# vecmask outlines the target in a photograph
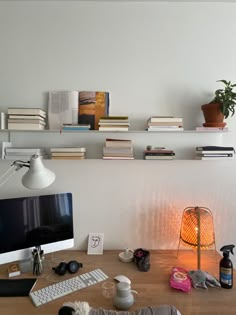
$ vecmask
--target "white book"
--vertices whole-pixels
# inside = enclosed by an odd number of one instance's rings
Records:
[[[183,118],[181,117],[165,117],[153,116],[149,118],[148,121],[149,122],[181,122],[181,123],[183,122]]]
[[[216,160],[230,160],[234,159],[233,155],[232,157],[206,157],[196,156],[195,159],[200,160],[213,160],[211,161]]]
[[[113,126],[115,127],[99,127],[99,131],[127,131],[130,129],[127,127],[117,127]]]
[[[158,129],[164,129],[162,130],[169,129],[176,129],[183,128],[183,126],[181,125],[160,125],[156,126],[158,125],[152,126],[154,125],[150,125],[149,124],[148,129],[155,129],[153,130]]]
[[[85,156],[85,152],[53,152],[52,151],[51,156],[55,157],[56,156]]]
[[[122,157],[118,156],[120,157],[114,156],[103,156],[103,159],[106,160],[134,160],[134,159],[133,155],[132,157],[128,156],[130,157]]]
[[[212,154],[210,155],[215,154],[235,154],[235,151],[233,150],[204,150],[200,151],[196,150],[196,154]]]
[[[8,119],[8,124],[10,123],[25,124],[39,124],[46,125],[46,122],[44,120],[36,119]]]
[[[24,108],[16,107],[18,108],[13,107],[9,107],[11,108],[8,108],[8,114],[11,115],[39,115],[43,117],[46,117],[46,112],[40,108]]]
[[[146,160],[173,160],[173,156],[155,156],[147,155],[143,158]]]
[[[129,154],[125,153],[124,154],[120,153],[106,153],[108,154],[103,154],[104,157],[133,157],[133,154]]]
[[[147,124],[148,128],[150,126],[157,126],[155,127],[162,126],[172,126],[183,127],[183,123],[181,122],[148,122]]]
[[[41,154],[45,152],[45,149],[37,148],[26,148],[10,147],[6,147],[5,150],[6,154],[10,155],[15,154],[19,155],[23,155],[28,154],[26,155],[33,154]]]
[[[103,147],[103,154],[109,154],[111,153],[115,154],[113,153],[120,154],[118,153],[127,154],[132,154],[133,152],[133,147]]]
[[[116,139],[108,139],[107,137],[105,144],[106,147],[132,147],[132,140],[128,140]]]
[[[176,128],[171,128],[165,127],[167,128],[159,127],[150,127],[146,130],[149,131],[155,131],[170,132],[175,132],[184,131],[184,128],[180,127]]]
[[[211,153],[213,154],[200,154],[196,156],[203,157],[231,157],[234,155],[232,153],[226,154],[221,153],[219,154],[215,154]]]
[[[8,129],[11,130],[43,130],[45,129],[45,125],[36,123],[27,123],[29,124],[21,123],[8,123]]]
[[[115,122],[109,121],[111,122],[99,122],[99,126],[105,126],[103,127],[108,126],[118,126],[116,125],[121,126],[130,126],[130,124],[126,122]]]
[[[8,119],[17,119],[32,120],[40,120],[45,121],[45,118],[47,118],[39,115],[10,115],[12,114],[8,115]]]
[[[52,153],[53,152],[86,152],[86,148],[84,147],[62,147],[58,148],[60,147],[56,147],[54,148],[50,148],[50,152]]]
[[[122,124],[120,123],[128,124],[129,122],[129,120],[128,119],[124,120],[123,119],[121,120],[122,119],[118,120],[108,120],[100,119],[99,122],[100,124],[104,123],[109,124]]]
[[[77,91],[50,91],[49,93],[48,106],[48,119],[49,129],[53,129],[58,130],[62,128],[63,124],[78,124],[78,106],[79,92]]]

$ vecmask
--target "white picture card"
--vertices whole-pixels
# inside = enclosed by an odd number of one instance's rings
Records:
[[[88,245],[87,254],[92,254],[96,255],[103,254],[103,248],[104,234],[102,233],[89,233],[88,241]]]

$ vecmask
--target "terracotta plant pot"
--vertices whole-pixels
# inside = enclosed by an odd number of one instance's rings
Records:
[[[221,128],[225,127],[226,123],[224,121],[224,116],[222,112],[221,113],[220,105],[221,107],[220,103],[209,103],[201,106],[205,120],[205,124],[204,122],[203,125],[205,127],[221,127]]]

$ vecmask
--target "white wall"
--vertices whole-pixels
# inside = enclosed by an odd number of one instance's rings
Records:
[[[38,107],[47,108],[47,92],[54,89],[83,90],[105,90],[111,93],[111,114],[129,114],[133,129],[144,126],[147,118],[153,114],[170,114],[184,117],[185,128],[190,129],[203,122],[200,105],[211,100],[214,90],[220,86],[215,80],[222,79],[236,81],[236,45],[234,39],[236,32],[235,3],[216,3],[126,2],[32,1],[0,1],[0,112],[11,106]],[[57,175],[56,183],[41,192],[28,191],[20,185],[20,173],[0,189],[0,198],[71,191],[74,197],[76,248],[86,248],[88,232],[105,232],[105,249],[113,249],[144,246],[148,248],[177,249],[181,215],[185,207],[198,205],[209,207],[214,214],[217,248],[228,243],[236,243],[235,231],[236,218],[235,177],[236,169],[235,162],[223,161],[215,162],[184,160],[164,162],[148,161],[113,161],[89,160],[80,162],[44,161]],[[186,140],[186,147],[218,143],[218,136],[214,138],[190,136],[185,139],[173,134],[172,142],[174,146]],[[223,136],[224,145],[235,145],[235,117],[227,121],[232,132]],[[166,140],[139,135],[133,135],[135,143],[158,145]],[[37,134],[30,135],[21,133],[14,140],[16,145],[40,141]],[[46,147],[62,141],[58,135],[43,136]],[[0,161],[0,174],[10,166],[8,161]],[[1,134],[1,140],[6,140],[7,134]]]

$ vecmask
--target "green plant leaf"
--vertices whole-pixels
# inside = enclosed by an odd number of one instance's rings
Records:
[[[226,118],[227,118],[231,115],[232,117],[235,113],[236,99],[236,93],[234,90],[234,89],[236,86],[236,84],[232,84],[231,81],[223,80],[217,80],[217,82],[220,82],[224,84],[225,85],[223,89],[222,88],[215,90],[215,96],[213,100],[210,102],[216,102],[221,104],[221,111],[225,117]]]

